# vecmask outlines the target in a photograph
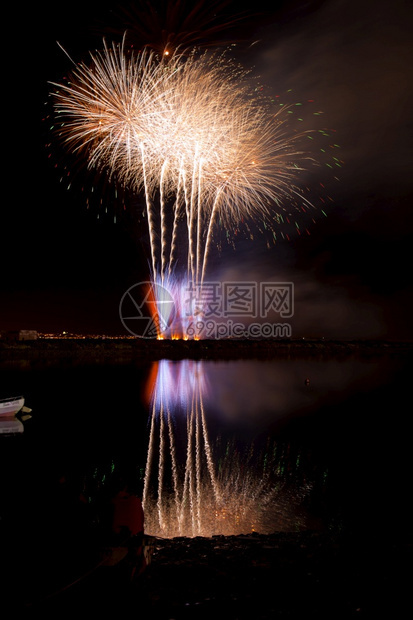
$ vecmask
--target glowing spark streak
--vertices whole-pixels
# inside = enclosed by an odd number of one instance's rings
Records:
[[[198,158],[198,150],[199,148],[197,143],[196,147],[193,167],[192,178],[192,189],[190,199],[190,206],[189,211],[190,215],[189,230],[189,243],[190,265],[190,270],[192,282],[194,280],[195,264],[195,255],[193,245],[193,241],[195,221],[195,207],[194,207],[196,188],[196,170],[199,165]]]
[[[201,456],[200,452],[201,448],[200,443],[201,436],[200,429],[199,419],[198,402],[199,398],[197,398],[195,407],[196,443],[196,487],[197,509],[197,529],[199,533],[201,530]]]
[[[192,406],[189,421],[188,437],[187,448],[187,459],[185,469],[185,481],[188,483],[184,487],[186,486],[189,494],[189,502],[190,512],[192,523],[192,532],[196,531],[195,530],[195,517],[194,502],[193,500],[194,496],[194,492],[193,488],[194,484],[193,467],[193,448],[192,444],[194,411]]]
[[[146,201],[146,205],[148,220],[149,230],[151,242],[150,244],[151,248],[152,265],[153,273],[153,278],[155,278],[157,273],[156,264],[155,248],[156,228],[154,220],[153,207],[152,209],[147,180],[146,168],[145,161],[145,155],[143,143],[141,143],[140,146],[142,158],[143,174]]]
[[[196,265],[196,284],[200,283],[199,282],[199,275],[201,256],[201,236],[202,216],[201,193],[202,164],[202,158],[199,163],[198,186],[198,195],[197,218],[197,239],[196,246],[197,250]]]
[[[161,272],[162,284],[164,279],[166,258],[166,238],[167,232],[166,215],[165,210],[166,210],[164,190],[164,182],[166,171],[168,164],[168,160],[165,160],[162,166],[161,172],[160,183],[160,193],[161,215]]]
[[[213,227],[218,211],[219,202],[221,197],[222,192],[220,189],[217,194],[213,205],[211,214],[208,226],[203,259],[202,263],[201,284],[203,283],[205,275],[205,270],[212,240],[212,235]]]
[[[191,230],[190,207],[190,201],[189,190],[185,173],[183,173],[184,194],[185,198],[186,219],[187,227],[188,241],[188,245],[190,242]],[[188,249],[187,269],[188,275],[190,272],[190,246]]]
[[[145,470],[144,481],[144,485],[142,497],[142,503],[144,510],[147,505],[148,492],[148,488],[150,480],[150,474],[152,467],[153,458],[154,450],[154,436],[155,424],[156,404],[156,400],[154,399],[152,408],[151,425],[150,431],[146,465]]]
[[[163,489],[164,465],[164,427],[163,404],[160,411],[160,442],[159,453],[160,457],[159,461],[158,482],[158,498],[157,503],[159,519],[160,526],[162,530],[165,529],[166,525],[163,515],[162,499]]]
[[[175,203],[174,204],[174,210],[173,227],[171,241],[168,276],[172,275],[172,270],[174,263],[174,253],[176,249],[177,245],[178,224],[179,220],[180,200],[182,185],[182,171],[180,167],[178,178],[178,183]]]
[[[217,482],[215,474],[213,461],[211,448],[207,431],[203,401],[201,394],[200,401],[200,406],[203,436],[204,441],[208,472],[211,480],[214,494],[216,501],[220,502],[222,498],[222,495]]]
[[[172,467],[173,486],[176,509],[176,514],[179,525],[179,531],[181,530],[180,517],[179,492],[178,473],[178,469],[176,457],[175,441],[173,432],[173,428],[170,410],[167,406],[168,426],[169,438]]]

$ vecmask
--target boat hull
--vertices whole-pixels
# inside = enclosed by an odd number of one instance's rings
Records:
[[[24,404],[24,397],[15,398],[7,399],[0,401],[0,418],[7,417],[11,418],[19,412],[22,408]]]

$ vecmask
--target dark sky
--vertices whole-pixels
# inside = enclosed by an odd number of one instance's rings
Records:
[[[329,206],[327,218],[318,214],[309,234],[277,243],[270,251],[258,244],[242,244],[235,253],[228,249],[216,263],[220,276],[240,280],[256,278],[295,282],[295,314],[292,324],[295,337],[412,338],[410,256],[412,244],[412,159],[411,155],[413,75],[412,9],[408,1],[362,0],[286,1],[273,4],[270,15],[262,13],[249,19],[228,37],[237,42],[243,63],[249,63],[269,88],[281,94],[291,89],[296,101],[314,100],[323,114],[322,122],[334,129],[343,166],[330,190],[335,201]],[[118,212],[109,189],[101,181],[94,187],[101,188],[103,205],[97,211],[98,196],[89,196],[93,208],[86,209],[86,200],[93,181],[80,172],[69,187],[59,181],[65,162],[59,149],[45,146],[51,142],[47,81],[60,81],[70,68],[70,62],[55,42],[59,41],[76,61],[86,59],[88,51],[97,47],[105,34],[115,38],[122,28],[121,2],[74,1],[58,9],[33,8],[12,10],[9,21],[12,34],[7,52],[6,115],[4,119],[7,133],[5,186],[1,214],[2,226],[0,300],[0,330],[26,328],[55,331],[124,333],[117,310],[123,291],[147,274],[142,232],[130,212]],[[228,19],[243,6],[238,2],[227,7]],[[218,38],[218,33],[207,32],[204,40]],[[140,207],[137,198],[130,210]],[[253,6],[260,11],[260,1]]]

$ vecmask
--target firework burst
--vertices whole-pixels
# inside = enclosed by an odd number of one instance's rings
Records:
[[[54,104],[59,120],[59,134],[69,150],[87,157],[89,169],[104,171],[120,186],[144,195],[150,240],[152,281],[163,284],[177,278],[196,286],[203,282],[211,246],[218,223],[227,230],[234,229],[241,221],[266,222],[271,229],[284,212],[305,211],[312,207],[300,185],[300,174],[316,162],[302,145],[309,132],[292,130],[288,105],[276,107],[255,88],[249,73],[229,58],[227,53],[192,52],[183,54],[176,52],[166,58],[146,49],[137,54],[126,51],[124,44],[104,44],[103,50],[92,54],[90,64],[81,63],[75,67],[67,84],[54,84]]]

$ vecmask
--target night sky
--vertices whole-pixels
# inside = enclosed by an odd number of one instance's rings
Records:
[[[273,3],[270,15],[254,1],[255,14],[235,29],[198,36],[202,44],[228,35],[228,41],[235,41],[242,64],[249,64],[274,93],[292,92],[297,101],[314,100],[323,114],[323,123],[334,129],[343,165],[329,191],[334,200],[327,208],[327,218],[318,213],[308,235],[300,235],[267,249],[263,243],[240,243],[236,250],[227,248],[214,264],[221,276],[237,280],[265,279],[295,282],[295,314],[292,324],[294,337],[412,339],[411,317],[412,282],[411,275],[413,161],[411,155],[413,74],[412,5],[408,1],[361,0],[287,1]],[[49,81],[60,81],[70,69],[70,62],[57,44],[58,40],[75,61],[87,60],[87,53],[100,45],[103,36],[119,40],[126,14],[119,6],[131,7],[132,2],[73,1],[59,8],[29,7],[11,9],[9,47],[5,53],[7,81],[3,82],[7,144],[2,144],[6,160],[1,220],[0,330],[26,329],[119,334],[125,333],[117,313],[123,291],[148,276],[144,232],[132,215],[139,207],[139,196],[130,202],[126,213],[114,204],[113,190],[80,169],[73,177],[70,189],[60,179],[64,165],[70,164],[57,144],[51,147]],[[223,24],[244,7],[239,3],[230,3],[220,18]],[[89,196],[91,206],[87,209],[87,198],[91,187],[101,188],[102,196]],[[142,35],[137,29],[135,43]]]

